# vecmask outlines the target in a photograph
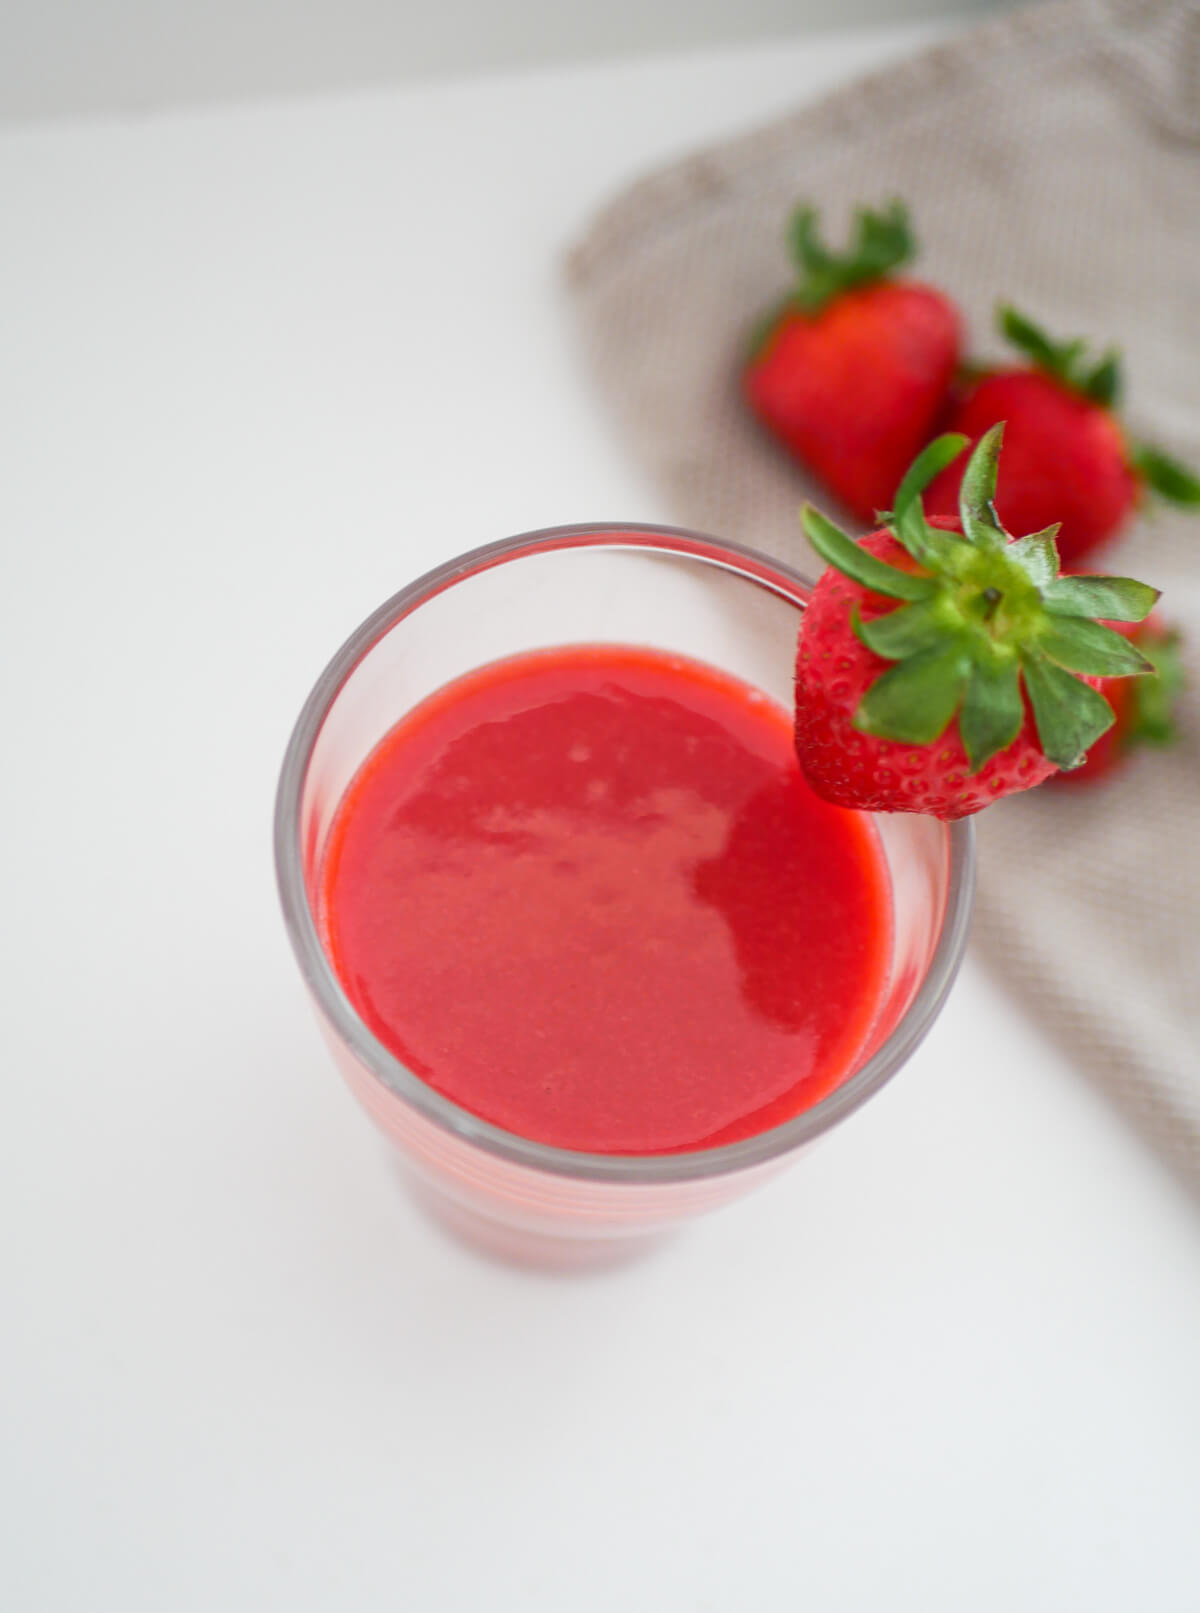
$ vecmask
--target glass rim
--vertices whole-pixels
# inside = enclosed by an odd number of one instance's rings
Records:
[[[612,522],[575,524],[536,530],[478,547],[430,569],[386,600],[351,633],[317,679],[294,726],[283,761],[275,800],[274,845],[277,884],[286,928],[302,974],[321,1013],[348,1050],[380,1084],[442,1130],[498,1158],[559,1177],[640,1185],[696,1181],[723,1176],[779,1159],[831,1129],[883,1087],[918,1047],[939,1013],[961,964],[969,927],[975,883],[975,825],[967,818],[948,824],[949,868],[940,932],[924,978],[896,1026],[862,1066],[812,1107],[751,1137],[713,1147],[662,1154],[603,1154],[572,1150],[522,1137],[479,1117],[429,1086],[378,1040],[355,1011],[322,946],[308,898],[303,861],[300,813],[307,771],[320,731],[342,687],[369,652],[392,628],[438,594],[489,569],[530,555],[587,547],[646,550],[714,565],[803,609],[814,586],[802,574],[745,545],[666,525]]]

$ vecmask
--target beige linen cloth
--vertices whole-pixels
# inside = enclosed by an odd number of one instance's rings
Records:
[[[841,91],[783,121],[648,177],[603,212],[568,260],[570,286],[589,362],[636,455],[665,490],[680,522],[748,543],[817,574],[796,522],[803,496],[833,506],[757,428],[739,402],[738,373],[748,326],[788,285],[783,222],[798,198],[816,201],[832,241],[841,241],[852,203],[907,198],[923,250],[915,271],[948,289],[965,309],[973,352],[997,357],[991,314],[1002,294],[1061,336],[1087,334],[1124,350],[1129,427],[1195,464],[1200,462],[1200,0],[1072,0],[1014,13]],[[1161,507],[1089,564],[1142,577],[1164,589],[1170,618],[1191,627],[1183,741],[1171,752],[1143,752],[1117,780],[1097,790],[1042,790],[993,805],[979,820],[980,880],[974,940],[1023,1001],[1190,1179],[1200,1182],[1200,517]]]

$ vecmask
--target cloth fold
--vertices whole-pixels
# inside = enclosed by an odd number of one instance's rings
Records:
[[[965,309],[973,353],[985,359],[1004,356],[991,328],[994,304],[1003,295],[1061,336],[1084,334],[1122,347],[1129,383],[1129,429],[1194,462],[1200,459],[1200,0],[1063,0],[994,21],[809,106],[783,121],[690,158],[642,181],[604,210],[568,259],[568,275],[587,359],[638,457],[665,490],[680,520],[772,553],[813,576],[818,568],[796,524],[802,497],[831,502],[758,428],[741,403],[737,381],[748,328],[789,282],[782,226],[798,198],[814,200],[835,240],[855,203],[905,197],[923,250],[915,272],[946,288]],[[996,804],[979,819],[981,862],[975,944],[1034,1013],[1195,1183],[1200,1181],[1200,518],[1148,507],[1128,534],[1087,563],[1146,578],[1164,590],[1167,615],[1189,633],[1181,744],[1169,752],[1145,752],[1105,788],[1043,789]]]

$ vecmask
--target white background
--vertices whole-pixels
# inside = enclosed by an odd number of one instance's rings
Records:
[[[788,1175],[634,1267],[571,1281],[494,1266],[445,1239],[410,1204],[319,1045],[276,910],[269,860],[271,791],[290,723],[324,659],[367,611],[416,572],[464,547],[544,523],[668,515],[624,460],[579,366],[560,278],[560,253],[604,195],[660,159],[761,119],[928,36],[907,30],[122,124],[17,130],[0,137],[0,645],[5,752],[3,1122],[0,1126],[0,1608],[60,1613],[275,1609],[708,1613],[785,1609],[918,1613],[1194,1613],[1200,1594],[1200,1229],[1194,1199],[973,966],[913,1067]]]

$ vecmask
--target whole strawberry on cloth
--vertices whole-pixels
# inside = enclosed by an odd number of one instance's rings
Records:
[[[1182,635],[1159,620],[1157,611],[1141,624],[1114,624],[1151,663],[1152,671],[1134,679],[1101,679],[1098,689],[1113,709],[1115,722],[1089,749],[1083,763],[1076,769],[1055,774],[1052,783],[1067,785],[1099,783],[1121,768],[1133,753],[1142,748],[1162,748],[1174,744],[1178,736],[1172,709],[1185,681],[1180,648]]]
[[[898,201],[883,211],[857,210],[852,244],[844,254],[834,254],[820,242],[816,210],[803,205],[792,215],[788,235],[799,278],[794,288],[760,325],[743,373],[743,393],[755,415],[853,514],[866,521],[890,506],[905,469],[936,428],[959,360],[962,322],[954,305],[942,292],[893,273],[913,256],[914,244],[905,209]]]
[[[1158,597],[1156,589],[1128,578],[1061,575],[1053,527],[1013,539],[1000,524],[994,503],[1002,423],[983,435],[962,477],[959,520],[925,518],[921,491],[967,447],[965,438],[948,433],[928,446],[904,477],[885,527],[856,542],[809,504],[802,513],[804,531],[827,564],[802,619],[796,663],[796,748],[804,775],[816,793],[842,806],[875,811],[916,811],[951,820],[976,812],[1000,796],[1036,785],[1057,769],[1073,769],[1114,721],[1113,709],[1096,686],[1101,680],[1149,674],[1153,665],[1129,639],[1104,623],[1144,621]]]
[[[999,516],[1012,530],[1031,531],[1059,522],[1058,550],[1069,564],[1117,533],[1149,491],[1179,505],[1200,508],[1200,477],[1152,446],[1132,443],[1117,414],[1122,385],[1120,358],[1113,349],[1091,360],[1081,339],[1056,344],[1042,330],[1011,307],[1002,307],[997,318],[1001,333],[1032,362],[1023,366],[986,372],[970,382],[946,424],[974,441],[999,421],[1006,421],[1004,468],[996,500]],[[962,470],[958,465],[943,472],[930,487],[924,504],[930,516],[955,513]]]

